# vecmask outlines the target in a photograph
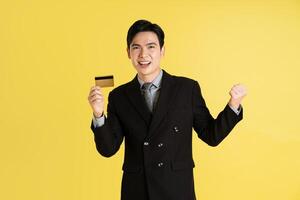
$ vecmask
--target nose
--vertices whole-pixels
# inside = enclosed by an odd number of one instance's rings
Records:
[[[139,56],[141,58],[143,58],[147,56],[147,50],[145,48],[141,48]]]

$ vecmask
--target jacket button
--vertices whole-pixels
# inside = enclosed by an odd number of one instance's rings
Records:
[[[163,143],[159,143],[158,146],[158,147],[162,147],[163,145]]]
[[[173,129],[175,133],[178,133],[179,132],[179,128],[176,126],[175,125]]]
[[[148,146],[150,144],[148,142],[144,142],[144,146]]]
[[[158,167],[162,167],[163,165],[163,163],[161,161],[159,164],[158,162]]]

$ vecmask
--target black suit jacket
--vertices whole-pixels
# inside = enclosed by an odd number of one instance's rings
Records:
[[[163,71],[160,95],[154,113],[150,113],[142,96],[140,90],[140,86],[136,76],[131,82],[120,86],[110,92],[108,100],[107,117],[103,126],[96,128],[92,125],[96,147],[99,153],[105,157],[109,157],[115,154],[118,150],[124,138],[125,142],[125,153],[124,157],[121,196],[121,200],[195,200],[193,174],[194,162],[192,156],[192,130],[195,130],[199,138],[211,146],[217,146],[229,133],[233,128],[242,118],[243,112],[238,115],[227,105],[216,119],[212,117],[201,94],[199,83],[188,78],[173,76]]]

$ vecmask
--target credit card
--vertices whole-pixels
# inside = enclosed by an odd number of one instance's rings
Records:
[[[113,75],[109,75],[111,76],[101,76],[95,77],[95,82],[96,86],[105,87],[112,87],[114,86],[114,82]]]

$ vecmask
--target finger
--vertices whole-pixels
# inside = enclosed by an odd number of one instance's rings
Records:
[[[233,92],[232,97],[237,98],[240,96],[239,93],[238,93],[234,91]]]
[[[241,95],[245,95],[247,92],[245,87],[244,86],[240,86],[236,88],[236,92],[237,90]]]
[[[245,86],[240,84],[240,85],[235,86],[234,88],[236,91],[243,92],[246,90]]]
[[[103,96],[98,94],[92,94],[88,96],[88,100],[90,101],[92,99],[96,97],[100,97],[103,98]]]
[[[104,99],[102,95],[100,95],[96,94],[96,95],[89,96],[88,100],[90,101],[96,98],[103,99]]]
[[[102,93],[102,88],[98,86],[92,86],[90,90],[90,92],[97,90],[97,91],[101,91]]]
[[[98,89],[94,89],[90,91],[89,96],[92,96],[96,94],[102,95],[102,91]]]
[[[240,97],[240,93],[234,89],[232,89],[231,94],[231,95],[233,98],[237,98]]]
[[[236,85],[235,83],[233,87],[238,87],[242,84],[238,83]]]
[[[102,91],[96,90],[92,92],[91,91],[90,96],[99,95],[103,96],[104,95],[100,92]]]
[[[90,102],[101,101],[102,102],[103,101],[103,97],[99,96],[95,96],[90,98]]]
[[[94,105],[97,104],[95,105],[102,103],[102,101],[98,99],[94,99],[96,100],[90,101],[90,104]]]
[[[96,86],[92,86],[90,89],[90,91],[97,89],[96,88]]]
[[[235,87],[231,90],[234,91],[236,93],[240,93],[240,92],[239,88]]]
[[[245,88],[245,86],[243,84],[239,83],[238,84],[234,84],[233,88],[234,87],[241,88]]]
[[[237,86],[238,89],[242,91],[246,91],[247,90],[245,86],[241,84]]]
[[[102,94],[101,88],[100,90],[95,88],[96,89],[92,89],[90,92],[90,94],[92,94],[96,92],[100,94]]]
[[[88,99],[90,99],[96,96],[100,96],[103,97],[103,96],[99,91],[96,91],[92,92],[89,94]]]

